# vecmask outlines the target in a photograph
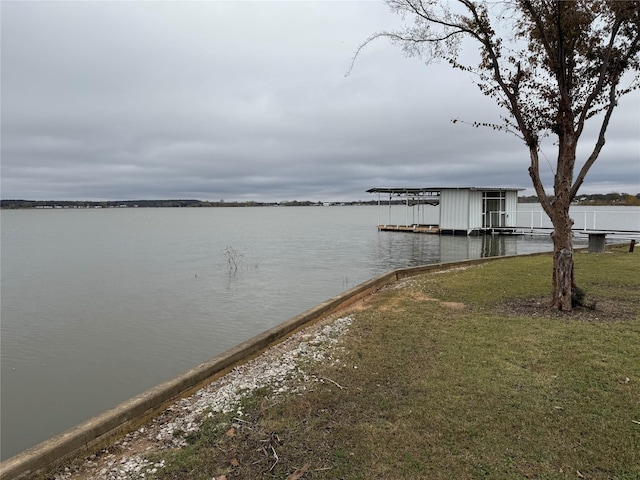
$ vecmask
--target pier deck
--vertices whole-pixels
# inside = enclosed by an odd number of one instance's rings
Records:
[[[431,225],[418,224],[414,225],[378,225],[378,231],[386,231],[409,232],[414,233],[435,234],[439,234],[439,229],[438,225]]]

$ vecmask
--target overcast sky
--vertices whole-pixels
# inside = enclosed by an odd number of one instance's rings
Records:
[[[364,192],[372,187],[469,186],[517,186],[533,194],[527,171],[529,163],[527,148],[515,137],[450,121],[453,117],[471,121],[497,121],[499,113],[492,100],[482,96],[467,74],[451,70],[447,64],[425,65],[422,60],[405,57],[399,49],[380,39],[363,51],[350,75],[345,76],[355,50],[371,33],[400,26],[400,21],[382,2],[137,2],[109,1],[41,2],[1,1],[2,106],[1,196],[5,199],[70,200],[107,200],[189,198],[232,201],[339,200],[374,199]],[[604,150],[580,193],[640,192],[640,96],[637,92],[623,99],[611,122]],[[556,154],[550,144],[542,150],[553,166]],[[553,173],[542,156],[547,182]],[[593,144],[585,135],[581,155]]]

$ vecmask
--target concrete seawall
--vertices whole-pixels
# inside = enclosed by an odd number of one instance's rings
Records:
[[[340,294],[250,339],[171,380],[150,389],[117,406],[23,452],[0,463],[0,480],[11,480],[24,478],[39,471],[53,468],[64,462],[88,454],[109,444],[117,438],[133,430],[163,410],[178,399],[187,396],[228,372],[234,367],[249,360],[304,327],[398,280],[424,273],[452,268],[458,266],[467,266],[510,257],[494,257],[458,262],[444,263],[399,269],[378,276]],[[531,255],[549,254],[545,252]]]

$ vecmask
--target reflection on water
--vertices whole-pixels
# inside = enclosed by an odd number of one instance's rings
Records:
[[[517,242],[517,237],[501,235],[487,235],[482,237],[482,246],[481,257],[490,257],[497,256],[514,255],[518,253]]]
[[[376,245],[376,255],[375,260],[382,270],[386,270],[436,263],[455,262],[460,260],[531,253],[550,250],[552,246],[549,236],[511,235],[448,236],[442,235],[418,234],[395,232],[379,232]],[[583,238],[573,240],[576,247],[585,246],[587,241]]]
[[[436,235],[430,235],[390,232],[379,232],[377,236],[376,253],[375,261],[382,273],[384,271],[407,267],[439,262],[439,237]]]

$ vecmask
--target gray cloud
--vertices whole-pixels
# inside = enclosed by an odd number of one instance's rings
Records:
[[[499,112],[491,100],[482,96],[466,75],[439,64],[425,66],[419,59],[406,59],[398,49],[380,40],[364,51],[350,76],[344,76],[356,47],[372,33],[399,24],[381,3],[359,2],[3,2],[2,11],[2,198],[95,199],[187,198],[241,200],[346,200],[367,198],[366,189],[375,186],[490,185],[530,186],[527,151],[516,137],[449,121],[454,117],[470,121],[497,121]],[[582,191],[640,191],[640,130],[637,114],[640,94],[625,98],[614,116],[605,148]],[[542,149],[553,165],[553,146]],[[545,164],[547,181],[554,175]]]

